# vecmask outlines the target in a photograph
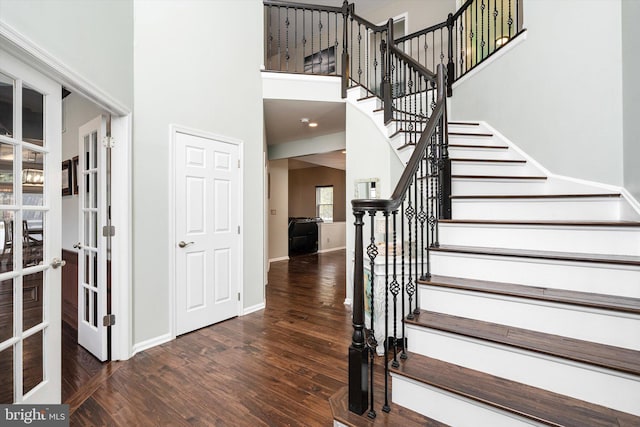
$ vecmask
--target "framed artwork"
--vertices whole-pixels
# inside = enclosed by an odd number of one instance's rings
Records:
[[[62,183],[61,181],[62,187],[62,196],[67,196],[72,194],[72,177],[71,164],[71,160],[67,160],[62,162]]]
[[[80,157],[76,156],[72,159],[72,184],[73,194],[77,194],[79,193],[78,180],[78,172],[79,158]]]
[[[325,74],[335,74],[336,70],[335,45],[329,47],[304,58],[304,73]]]

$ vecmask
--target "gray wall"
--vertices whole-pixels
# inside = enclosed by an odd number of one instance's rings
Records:
[[[0,0],[0,20],[31,40],[57,59],[129,108],[133,108],[133,0]]]
[[[242,140],[244,144],[243,160],[244,180],[243,208],[244,268],[243,301],[245,308],[264,303],[264,184],[263,109],[260,69],[263,49],[263,34],[262,3],[258,0],[221,0],[217,1],[136,1],[134,5],[135,18],[134,119],[134,213],[134,343],[140,343],[168,334],[170,330],[169,307],[173,303],[170,299],[168,259],[170,243],[174,237],[169,236],[168,198],[170,137],[169,124],[176,124]],[[230,18],[242,17],[242,32],[238,26],[238,20]]]
[[[454,88],[451,113],[453,119],[485,120],[513,141],[544,166],[554,173],[616,185],[623,186],[622,81],[621,69],[622,53],[620,32],[621,8],[619,0],[524,0],[524,23],[528,33],[525,41],[478,73]]]
[[[268,218],[269,222],[268,259],[279,259],[288,257],[288,211],[289,207],[288,194],[289,180],[288,159],[282,159],[280,160],[273,160],[268,162],[270,179],[269,186],[270,187],[268,200],[269,206]]]
[[[640,200],[640,81],[640,25],[640,2],[636,0],[622,0],[622,46],[623,80],[624,160],[624,186],[636,199]]]

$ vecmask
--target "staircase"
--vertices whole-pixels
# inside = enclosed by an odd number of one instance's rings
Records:
[[[409,356],[396,367],[390,366],[393,404],[428,417],[425,421],[457,426],[494,426],[541,425],[583,426],[640,426],[640,216],[622,194],[607,187],[552,175],[485,123],[449,122],[449,144],[452,163],[452,219],[439,221],[440,246],[431,250],[431,278],[418,281],[419,315],[405,321]],[[412,149],[410,135],[382,125],[376,100],[357,98],[362,94],[352,89],[348,99],[370,115],[402,160],[408,159]]]
[[[524,425],[585,426],[640,426],[640,206],[624,190],[552,174],[486,122],[454,122],[447,117],[446,94],[451,95],[453,83],[522,32],[520,1],[507,1],[507,6],[468,0],[442,23],[404,37],[394,39],[393,20],[380,27],[355,14],[354,5],[344,2],[342,7],[313,6],[266,0],[267,61],[275,71],[316,73],[341,74],[341,95],[367,115],[387,139],[398,159],[407,165],[390,199],[352,200],[355,225],[353,316],[353,337],[349,352],[349,386],[330,398],[335,425],[519,426]],[[321,52],[313,48],[314,34],[305,30],[305,22],[313,23]],[[493,18],[494,39],[500,27],[500,44],[489,37],[489,12]],[[385,227],[382,242],[376,234],[380,221]],[[335,34],[321,32],[333,21]],[[318,70],[310,59],[319,55]],[[320,53],[330,59],[326,66]],[[475,58],[466,50],[475,48]],[[311,50],[306,50],[310,34]]]

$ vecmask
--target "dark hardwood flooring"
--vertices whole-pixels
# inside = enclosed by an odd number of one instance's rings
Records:
[[[210,326],[180,337],[176,340],[140,353],[128,361],[105,364],[90,381],[79,380],[68,389],[84,384],[71,398],[71,426],[164,426],[168,425],[249,426],[332,426],[332,419],[329,398],[347,383],[347,352],[352,329],[349,309],[343,305],[345,284],[345,251],[324,254],[297,257],[288,262],[272,263],[266,294],[267,304],[265,310]],[[83,377],[85,373],[75,372],[77,378]]]

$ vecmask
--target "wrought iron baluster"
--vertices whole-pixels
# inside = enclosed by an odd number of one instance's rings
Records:
[[[509,33],[508,35],[510,40],[511,39],[512,33],[512,26],[513,22],[512,15],[512,7],[511,5],[513,0],[508,0],[508,21],[507,21]]]
[[[388,401],[389,386],[388,382],[389,374],[389,365],[387,362],[388,353],[389,335],[388,325],[389,325],[389,277],[389,214],[388,210],[383,212],[385,223],[385,247],[384,251],[385,255],[385,313],[384,320],[385,318],[384,337],[384,360],[383,358],[385,376],[384,381],[384,404],[382,408],[383,412],[390,412],[389,399]]]
[[[412,228],[412,221],[415,211],[412,205],[411,193],[412,183],[408,189],[407,206],[405,212],[407,218],[408,236],[408,276],[406,286],[406,290],[408,298],[408,310],[407,319],[413,319],[414,317],[412,310],[413,295],[415,291],[415,284],[413,283],[412,268],[413,237]]]
[[[334,15],[335,19],[334,26],[335,34],[334,49],[336,56],[338,53],[339,44],[338,39],[338,15],[336,12]],[[335,71],[337,76],[338,71],[337,61],[337,59],[336,62],[336,66]]]
[[[485,55],[484,54],[485,41],[484,28],[484,20],[485,2],[486,1],[482,0],[481,5],[481,27],[480,31],[481,39],[481,53],[480,60],[484,59]]]
[[[406,312],[405,301],[406,284],[405,279],[405,266],[406,262],[405,253],[405,214],[405,197],[402,201],[401,208],[401,313],[404,318]],[[405,323],[401,321],[402,337],[402,352],[400,358],[404,360],[407,359],[406,348],[406,334]]]
[[[314,68],[314,63],[313,56],[315,52],[314,51],[314,12],[315,11],[311,10],[310,24],[311,30],[311,50],[310,54],[311,58],[311,73],[313,74],[315,73]]]
[[[282,70],[281,45],[281,30],[280,26],[281,20],[281,9],[282,8],[278,7],[278,41],[277,45],[278,49],[278,70]]]
[[[392,212],[393,218],[392,228],[393,260],[392,280],[390,286],[390,291],[393,297],[393,359],[392,366],[395,368],[399,367],[399,363],[397,358],[398,348],[398,332],[397,328],[398,310],[398,305],[397,298],[400,291],[400,286],[397,280],[397,235],[397,218],[398,210]]]
[[[427,179],[425,175],[424,164],[421,160],[419,169],[420,173],[420,209],[418,217],[420,224],[420,238],[421,242],[420,251],[420,279],[423,280],[426,278],[424,270],[424,252],[425,244],[424,227],[427,216],[424,206],[424,180]]]
[[[289,14],[289,9],[287,6],[285,9],[286,13],[285,26],[285,57],[286,71],[289,71],[289,61],[290,57],[289,52],[289,29],[290,25]]]
[[[370,221],[370,243],[367,249],[367,254],[370,260],[370,298],[369,302],[370,306],[370,327],[367,339],[367,346],[369,347],[370,363],[369,369],[370,377],[369,390],[370,388],[370,400],[368,417],[374,419],[376,416],[374,405],[374,366],[377,343],[375,336],[375,327],[374,323],[375,313],[374,301],[375,287],[375,259],[379,253],[375,241],[375,220],[376,210],[369,211]]]
[[[318,11],[318,33],[319,41],[318,46],[319,68],[319,73],[322,74],[323,70],[323,56],[321,50],[322,52],[322,33],[323,29],[322,18],[322,11]]]
[[[358,35],[357,39],[358,43],[358,62],[359,60],[358,77],[359,75],[358,83],[362,84],[362,80],[361,79],[363,71],[362,69],[361,50],[361,43],[362,39],[361,32],[361,25],[362,24],[358,23]]]
[[[414,193],[413,195],[414,199],[414,203],[416,211],[415,224],[414,222],[415,244],[416,245],[415,252],[414,264],[415,272],[414,305],[413,315],[419,314],[418,307],[418,290],[419,268],[419,252],[421,249],[419,243],[419,228],[418,193],[418,172],[417,170],[413,177],[414,181],[414,185],[413,187]]]

